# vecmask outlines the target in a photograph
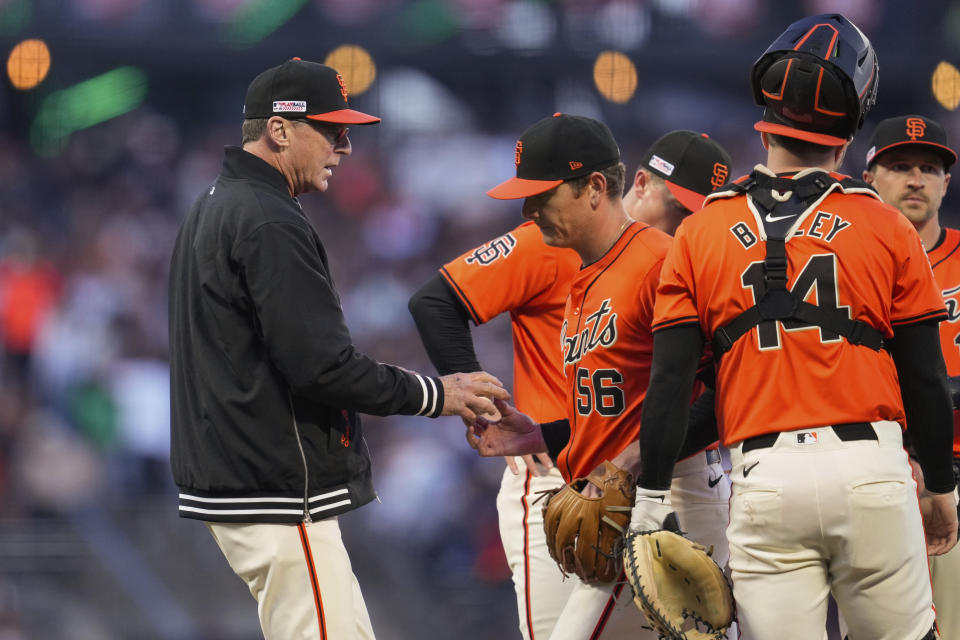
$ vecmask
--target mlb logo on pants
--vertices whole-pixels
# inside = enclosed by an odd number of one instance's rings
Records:
[[[797,444],[817,444],[817,432],[804,432],[797,434]]]

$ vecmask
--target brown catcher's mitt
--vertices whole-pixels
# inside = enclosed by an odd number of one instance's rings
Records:
[[[624,549],[624,566],[627,577],[634,591],[634,601],[655,631],[668,640],[722,640],[727,629],[734,620],[734,602],[731,588],[721,570],[704,547],[670,531],[659,530],[647,532],[631,531],[627,534]]]
[[[544,525],[549,552],[565,575],[573,573],[587,583],[612,582],[618,578],[622,569],[622,553],[623,535],[629,522],[636,487],[634,475],[605,460],[602,466],[584,478],[577,478],[562,488],[551,491],[543,507]],[[587,483],[594,484],[601,492],[601,497],[589,498],[580,493]]]

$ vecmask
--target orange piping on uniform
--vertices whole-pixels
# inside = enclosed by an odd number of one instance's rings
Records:
[[[317,611],[321,640],[327,640],[321,593],[319,588],[315,566],[313,562],[312,553],[307,535],[306,529],[304,523],[298,523],[298,527],[307,565],[308,573],[311,585],[314,595],[315,604]]]
[[[626,576],[622,570],[620,576],[614,589],[606,604],[602,613],[592,633],[588,640],[598,640],[601,636],[604,629],[609,619],[613,609],[623,589],[626,582]]]
[[[530,640],[535,640],[532,618],[532,606],[530,591],[530,566],[529,543],[529,528],[528,523],[529,509],[528,498],[532,474],[528,468],[526,471],[526,479],[524,485],[524,492],[521,498],[521,502],[523,506],[523,524],[524,550],[523,554],[524,560],[524,583],[526,615],[526,621]]]

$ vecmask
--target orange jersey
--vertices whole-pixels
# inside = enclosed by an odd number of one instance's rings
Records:
[[[717,373],[716,415],[722,442],[729,446],[751,436],[806,427],[864,421],[889,420],[905,422],[896,370],[889,353],[851,344],[845,339],[820,328],[795,321],[765,321],[742,336],[720,360]],[[945,317],[943,303],[916,231],[898,211],[868,194],[833,192],[799,216],[786,243],[788,287],[812,304],[846,309],[850,318],[861,320],[890,338],[896,325]],[[654,329],[698,323],[707,338],[755,303],[753,291],[764,286],[765,237],[758,213],[744,195],[709,200],[706,207],[683,221],[664,266],[657,297]]]
[[[960,230],[944,228],[944,240],[931,250],[927,254],[936,280],[947,308],[947,320],[940,324],[941,345],[949,376],[960,376]],[[960,412],[954,412],[954,455],[960,457]]]
[[[563,379],[559,346],[564,304],[572,281],[580,266],[579,256],[574,250],[551,247],[543,242],[541,233],[533,222],[526,222],[508,233],[471,251],[444,265],[440,273],[455,292],[476,324],[483,324],[506,310],[510,313],[513,339],[514,361],[514,383],[513,400],[517,408],[539,422],[563,419],[567,414],[566,387]]]
[[[643,223],[635,222],[628,227],[610,250],[598,261],[580,270],[572,284],[564,314],[563,332],[563,369],[567,387],[567,407],[571,430],[570,440],[558,457],[558,467],[566,480],[587,475],[604,460],[612,459],[639,436],[642,403],[649,383],[653,340],[651,329],[657,284],[663,259],[671,242],[670,236]]]

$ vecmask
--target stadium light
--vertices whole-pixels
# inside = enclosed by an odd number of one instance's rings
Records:
[[[351,45],[342,45],[331,51],[323,63],[337,70],[342,76],[348,92],[350,96],[360,95],[368,89],[376,78],[376,66],[370,54],[362,47]]]
[[[40,84],[45,78],[49,70],[51,62],[50,52],[45,42],[38,39],[29,39],[20,42],[12,50],[8,57],[7,64],[8,77],[15,88],[21,90],[29,90]]]
[[[940,104],[946,109],[951,110],[955,110],[960,103],[960,72],[955,66],[948,62],[942,61],[937,66],[932,75],[931,83],[933,95]]]
[[[635,93],[637,86],[637,74],[635,65],[626,54],[615,51],[605,51],[598,55],[595,62],[593,72],[594,82],[599,93],[609,101],[619,104],[626,103]]]

